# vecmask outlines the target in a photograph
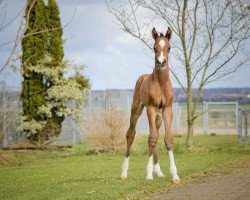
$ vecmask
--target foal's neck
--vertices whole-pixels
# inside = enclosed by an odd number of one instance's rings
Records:
[[[161,86],[165,86],[170,81],[169,74],[169,67],[167,64],[166,67],[164,69],[160,69],[155,67],[153,71],[153,75],[154,79],[158,81],[160,85]]]

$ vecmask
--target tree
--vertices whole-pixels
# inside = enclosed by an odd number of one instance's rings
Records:
[[[22,55],[23,75],[24,78],[23,83],[22,97],[23,101],[23,116],[19,131],[24,132],[30,141],[33,142],[43,143],[60,134],[62,127],[62,123],[65,118],[70,115],[75,115],[77,112],[77,108],[81,106],[84,102],[84,90],[89,87],[89,81],[85,77],[81,76],[77,67],[74,68],[77,73],[75,77],[65,78],[64,75],[69,64],[68,62],[63,61],[63,44],[62,37],[63,31],[61,25],[58,7],[55,0],[48,0],[48,5],[46,6],[43,0],[36,0],[34,1],[28,1],[28,5],[26,9],[26,22],[28,26],[24,35],[30,35],[23,38],[22,43],[23,57]],[[40,34],[33,34],[34,32]]]
[[[68,78],[75,81],[77,81],[75,82],[79,84],[81,89],[83,90],[87,89],[91,89],[89,88],[91,87],[89,79],[81,75],[80,70],[81,69],[75,69],[75,75],[74,73],[73,77]]]
[[[42,75],[37,73],[33,71],[28,70],[29,66],[38,66],[39,61],[43,60],[47,52],[48,42],[48,36],[47,31],[38,35],[31,35],[22,39],[22,64],[23,74],[22,91],[23,111],[23,115],[26,121],[33,121],[31,120],[40,121],[42,117],[38,114],[38,110],[41,106],[45,105],[45,101],[46,87],[44,83],[44,79]],[[25,35],[32,34],[32,32],[39,32],[47,29],[47,24],[48,18],[46,10],[46,6],[42,0],[36,0],[35,2],[29,1],[28,2],[25,13],[26,22],[28,26],[25,32]],[[41,129],[35,134],[26,134],[30,141],[39,141],[44,139]]]
[[[50,135],[47,130],[49,118],[50,120],[54,114],[58,117],[63,118],[71,116],[76,120],[78,119],[78,113],[81,109],[85,102],[85,91],[89,88],[90,84],[88,79],[80,75],[72,77],[66,78],[59,78],[61,74],[64,74],[71,65],[65,61],[61,64],[64,66],[57,66],[50,68],[53,59],[47,56],[45,58],[37,63],[37,65],[31,65],[27,67],[27,71],[38,74],[44,77],[45,80],[50,80],[52,86],[47,89],[44,95],[45,100],[45,104],[37,108],[37,113],[40,117],[38,120],[36,119],[27,120],[26,116],[22,116],[22,121],[17,131],[23,132],[30,138],[34,138],[35,135],[41,140],[30,140],[33,142],[46,143],[51,141],[56,135]],[[82,68],[74,66],[76,74]],[[81,81],[78,83],[79,79]]]
[[[4,8],[8,4],[4,5],[4,1],[0,0],[0,19],[1,23],[0,27],[0,31],[3,31],[22,15],[15,39],[0,44],[0,48],[10,46],[9,55],[0,67],[0,75],[4,70],[5,68],[11,66],[12,60],[17,60],[18,47],[21,42],[23,51],[22,60],[22,71],[24,79],[22,86],[22,93],[24,110],[21,124],[19,130],[25,133],[29,140],[35,142],[46,140],[50,137],[55,135],[56,137],[61,131],[61,125],[64,118],[70,114],[64,111],[67,110],[67,102],[70,100],[76,101],[79,97],[79,86],[82,91],[89,87],[89,80],[79,74],[78,79],[85,82],[84,87],[77,84],[76,80],[71,80],[63,78],[65,71],[66,63],[62,61],[63,59],[63,51],[62,30],[73,20],[74,14],[70,21],[66,24],[62,28],[59,15],[59,10],[55,0],[48,0],[48,6],[45,5],[43,0],[27,0],[23,8],[10,20],[6,22]],[[77,97],[68,97],[64,96],[66,99],[55,97],[49,99],[48,94],[52,91],[56,91],[56,86],[59,87],[59,81],[55,82],[51,81],[45,74],[41,73],[41,70],[44,71],[43,66],[45,66],[49,69],[56,68],[50,72],[57,75],[57,79],[61,80],[60,83],[64,88],[68,86],[77,87],[72,89]],[[47,106],[49,102],[54,104],[51,108],[50,115],[43,115],[40,111]],[[51,61],[45,65],[43,65],[44,61],[49,56]],[[41,69],[32,69],[34,66]],[[63,69],[59,70],[58,71],[58,67]],[[83,98],[81,102],[85,102]],[[57,103],[54,102],[56,98]],[[61,112],[58,116],[57,114]]]
[[[50,68],[60,67],[64,67],[63,62],[64,51],[63,50],[63,41],[62,39],[63,31],[59,14],[59,9],[57,4],[55,0],[48,0],[47,13],[48,11],[48,18],[47,29],[52,30],[48,32],[48,42],[47,53],[48,55],[51,59]],[[46,131],[48,135],[59,135],[61,132],[62,127],[62,123],[64,119],[63,115],[62,117],[56,115],[57,111],[61,109],[59,108],[54,107],[52,111],[52,116],[48,119],[46,127],[44,128]],[[53,87],[53,82],[49,79],[47,79],[46,82],[47,89]],[[57,75],[59,80],[60,80],[64,77],[62,73]]]
[[[246,0],[224,0],[220,1],[212,0],[156,0],[148,0],[144,1],[140,0],[128,0],[127,5],[118,6],[111,1],[106,1],[107,8],[115,17],[124,31],[134,37],[138,39],[149,49],[153,51],[152,46],[148,38],[148,26],[156,23],[171,27],[175,36],[172,42],[171,56],[175,58],[176,68],[171,65],[171,72],[175,79],[185,92],[187,96],[187,138],[186,143],[187,147],[191,147],[193,143],[192,137],[195,121],[201,114],[197,112],[197,108],[202,90],[206,85],[219,79],[226,77],[235,72],[241,67],[250,62],[249,49],[246,45],[250,35],[249,32],[250,27],[249,20],[249,6]],[[183,72],[186,75],[184,81],[177,75]],[[197,87],[197,93],[193,92],[193,87]],[[142,15],[139,13],[147,13]]]
[[[4,59],[2,59],[3,64],[0,67],[0,74],[8,67],[12,66],[13,63],[17,60],[19,60],[19,48],[20,44],[24,38],[31,36],[42,34],[46,32],[49,32],[53,30],[59,30],[60,33],[60,29],[65,28],[70,24],[74,17],[75,11],[74,12],[71,19],[62,27],[55,27],[51,29],[47,29],[36,31],[28,32],[26,31],[29,26],[27,16],[29,16],[34,4],[36,3],[36,0],[27,0],[27,1],[23,7],[24,8],[20,8],[20,11],[13,16],[10,20],[6,20],[6,16],[7,10],[5,10],[8,4],[8,1],[0,0],[0,33],[4,31],[16,21],[20,18],[20,22],[18,22],[18,25],[16,34],[14,38],[9,40],[10,41],[4,41],[0,42],[0,50],[3,50],[7,52],[7,57]],[[17,69],[15,65],[14,67],[16,69]],[[26,18],[24,17],[26,14]]]
[[[21,21],[17,31],[16,36],[13,40],[1,42],[0,45],[0,49],[6,48],[10,49],[8,52],[6,59],[2,60],[3,64],[0,67],[0,74],[2,73],[7,66],[9,66],[12,60],[15,56],[17,52],[17,48],[20,44],[21,43],[21,39],[24,33],[23,28],[24,26],[24,30],[26,30],[26,26],[24,24],[24,19],[22,16]],[[4,0],[0,0],[0,32],[2,32],[6,30],[20,15],[22,15],[23,9],[21,9],[19,13],[18,13],[11,19],[7,21],[6,20],[6,10],[4,10],[4,7],[6,7]],[[26,8],[27,4],[25,4],[25,6],[24,11]]]

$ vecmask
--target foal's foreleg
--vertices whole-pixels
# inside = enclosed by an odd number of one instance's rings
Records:
[[[138,119],[141,114],[143,109],[143,105],[139,102],[138,101],[134,101],[132,104],[131,113],[130,121],[130,125],[126,135],[127,143],[127,149],[124,161],[122,166],[122,170],[121,177],[122,179],[126,179],[127,178],[127,174],[129,166],[129,159],[130,151],[132,144],[133,143],[136,132],[136,124]]]
[[[171,173],[173,183],[178,183],[180,182],[180,178],[179,177],[177,174],[177,170],[174,159],[173,150],[173,142],[172,129],[171,131],[172,125],[171,127],[173,114],[172,107],[170,106],[163,109],[163,117],[165,129],[165,139],[164,137],[165,144],[167,148],[169,154],[170,166],[170,175]]]
[[[156,146],[153,153],[154,161],[154,173],[159,177],[164,177],[164,175],[161,170],[159,163],[158,156],[158,151],[157,146]],[[162,121],[162,117],[158,112],[155,119],[156,128],[158,137],[158,139],[160,134],[159,132],[160,126],[161,128]]]

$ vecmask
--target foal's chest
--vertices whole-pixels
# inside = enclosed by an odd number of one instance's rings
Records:
[[[149,99],[148,104],[150,104],[160,109],[163,107],[169,107],[167,106],[171,105],[173,96],[172,88],[170,89],[169,89],[158,87],[154,87],[149,90]]]

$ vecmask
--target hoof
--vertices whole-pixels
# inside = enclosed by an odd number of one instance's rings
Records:
[[[157,177],[160,177],[158,178],[163,177],[164,177],[164,174],[162,173],[156,173]]]
[[[153,176],[148,176],[147,175],[146,180],[153,180]]]
[[[177,184],[181,183],[180,182],[180,179],[176,179],[178,180],[172,180],[172,183]]]
[[[164,174],[156,174],[156,176],[160,178],[164,177]]]
[[[127,179],[129,177],[125,176],[121,176],[120,178],[123,180]]]

